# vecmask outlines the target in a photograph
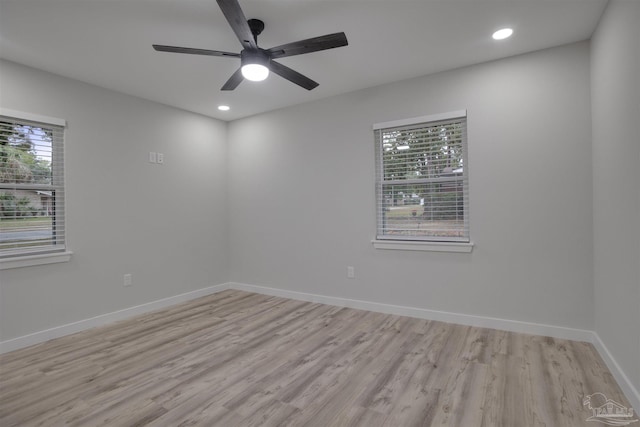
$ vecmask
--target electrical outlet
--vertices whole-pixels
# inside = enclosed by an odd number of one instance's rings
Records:
[[[132,274],[124,274],[123,282],[123,286],[127,287],[132,286]]]
[[[159,164],[163,164],[164,162],[164,154],[159,152],[157,154],[157,163]]]
[[[353,266],[347,266],[347,278],[352,279],[356,278],[355,277],[355,270]]]
[[[149,163],[157,163],[157,153],[155,152],[149,152]]]

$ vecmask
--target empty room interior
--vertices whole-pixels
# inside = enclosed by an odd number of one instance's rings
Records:
[[[0,426],[548,426],[639,425],[640,387],[640,1],[634,0],[361,0],[157,0],[0,0]]]

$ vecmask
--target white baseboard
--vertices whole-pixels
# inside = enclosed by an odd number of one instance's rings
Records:
[[[620,387],[632,406],[635,410],[636,416],[640,410],[640,392],[635,387],[614,358],[597,333],[593,332],[593,338],[592,343],[603,359]]]
[[[571,340],[591,342],[593,331],[526,322],[448,312],[374,302],[312,294],[240,283],[231,282],[227,284],[229,288],[268,295],[331,305],[418,318],[478,327],[488,328]]]
[[[222,291],[228,289],[227,284],[222,284],[174,296],[128,308],[67,324],[55,327],[20,337],[0,342],[0,354],[37,344],[56,338],[75,333],[91,328],[108,324],[131,317],[167,307],[193,299]]]

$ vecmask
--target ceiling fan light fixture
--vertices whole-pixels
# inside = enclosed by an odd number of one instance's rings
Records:
[[[251,81],[263,81],[269,76],[269,70],[268,66],[269,62],[269,58],[267,54],[259,50],[257,51],[250,51],[244,50],[241,54],[241,71],[244,78]]]
[[[242,66],[242,74],[245,79],[252,81],[263,81],[268,77],[269,73],[269,69],[263,65],[259,64],[247,64]]]

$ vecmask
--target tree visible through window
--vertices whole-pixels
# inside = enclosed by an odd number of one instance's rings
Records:
[[[0,115],[0,257],[64,250],[64,213],[62,153],[62,144],[63,130],[61,126],[16,119]]]
[[[382,124],[374,126],[377,157],[377,197],[378,239],[445,241],[469,241],[468,222],[468,192],[466,138],[466,115],[459,112],[454,117],[442,119],[439,115],[435,121],[424,118]]]

